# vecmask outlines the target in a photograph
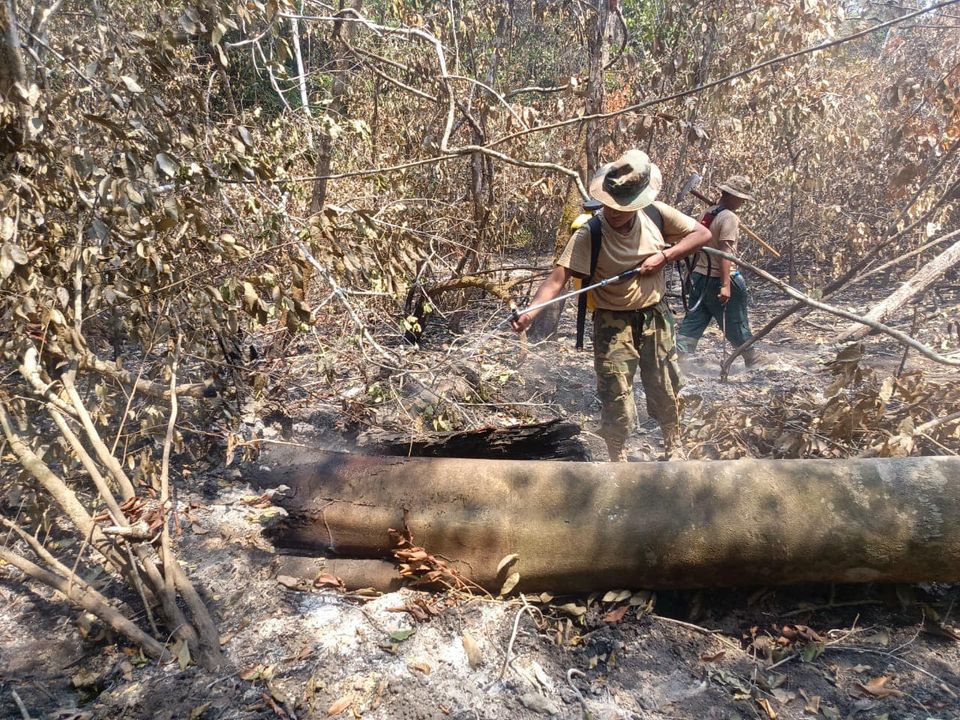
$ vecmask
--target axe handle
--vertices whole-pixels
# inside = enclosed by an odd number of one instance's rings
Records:
[[[750,227],[741,222],[740,227],[743,231],[760,245],[764,249],[774,256],[780,258],[781,254],[757,235]],[[694,196],[709,205],[715,204],[710,199],[698,191],[694,189],[689,192]]]
[[[757,242],[764,249],[777,258],[781,257],[780,253],[762,239],[751,229],[745,224],[741,223],[740,227],[743,231]]]

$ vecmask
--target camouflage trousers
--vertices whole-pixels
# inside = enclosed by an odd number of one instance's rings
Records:
[[[629,311],[597,310],[593,317],[594,364],[597,377],[598,394],[601,401],[601,425],[599,434],[609,443],[619,447],[636,427],[637,413],[633,392],[633,382],[638,367],[645,394],[648,415],[658,421],[668,446],[679,434],[678,394],[684,382],[679,368],[673,314],[664,301],[642,310]]]

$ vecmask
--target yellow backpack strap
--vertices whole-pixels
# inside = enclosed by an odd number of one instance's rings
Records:
[[[575,218],[571,224],[571,230],[575,231],[581,227],[588,222],[594,215],[587,213],[582,213]]]

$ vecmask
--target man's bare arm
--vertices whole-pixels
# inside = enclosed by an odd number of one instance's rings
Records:
[[[720,266],[721,288],[718,297],[723,305],[730,299],[732,291],[731,288],[731,280],[733,263],[725,258],[720,258]]]
[[[570,269],[557,265],[541,285],[530,304],[534,305],[552,300],[560,294],[567,282],[573,275]],[[515,332],[522,332],[527,329],[542,309],[523,314],[516,320],[510,322]]]
[[[640,274],[645,275],[656,272],[669,262],[679,260],[694,253],[704,246],[712,238],[710,230],[703,226],[698,224],[695,229],[685,236],[677,243],[660,252],[645,259],[640,268]]]

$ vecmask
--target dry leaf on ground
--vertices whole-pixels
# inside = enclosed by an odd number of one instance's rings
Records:
[[[890,680],[889,676],[881,676],[864,683],[855,683],[855,689],[869,696],[880,698],[884,698],[892,696],[899,696],[903,694],[902,691],[887,685]]]
[[[331,705],[327,711],[328,718],[330,717],[338,715],[348,708],[353,702],[353,696],[348,694],[338,699]]]

